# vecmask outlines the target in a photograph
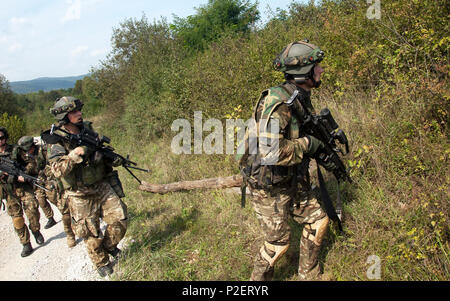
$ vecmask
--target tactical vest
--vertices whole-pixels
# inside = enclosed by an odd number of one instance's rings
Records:
[[[254,188],[261,189],[269,189],[276,185],[288,185],[291,183],[295,170],[299,166],[288,166],[266,165],[261,165],[261,156],[258,142],[257,148],[258,150],[256,154],[250,154],[249,130],[247,129],[243,144],[245,148],[244,153],[240,159],[239,164],[244,183],[249,185]],[[256,123],[256,132],[252,135],[259,135],[262,126],[267,130],[269,120],[277,108],[285,104],[296,89],[294,85],[289,83],[285,83],[279,86],[270,88],[263,91],[254,109],[252,117]],[[291,115],[288,124],[285,128],[285,130],[281,135],[286,139],[292,140],[305,136],[301,129],[301,120],[297,120],[296,116]],[[303,160],[302,165],[309,166],[309,160]],[[313,110],[309,99],[307,101],[307,107]]]
[[[83,156],[88,159],[84,159],[82,163],[75,165],[72,170],[69,174],[65,176],[60,178],[64,190],[68,189],[71,190],[76,190],[80,188],[92,185],[104,179],[107,173],[107,167],[105,163],[104,159],[100,159],[97,163],[89,159],[91,157],[95,154],[89,153]],[[70,144],[65,142],[60,142],[67,152],[69,152],[74,149]],[[90,130],[94,130],[92,128],[91,122],[84,122],[84,126]],[[63,132],[57,130],[55,133],[62,136],[68,135]]]

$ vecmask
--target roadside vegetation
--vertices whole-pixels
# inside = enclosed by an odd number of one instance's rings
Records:
[[[149,22],[146,17],[125,20],[115,28],[111,39],[113,49],[106,59],[72,90],[24,95],[1,94],[9,101],[15,96],[17,107],[11,104],[1,108],[5,118],[18,118],[24,123],[28,134],[38,134],[53,122],[48,110],[57,93],[70,93],[85,100],[85,118],[94,122],[94,127],[111,140],[118,153],[127,154],[142,167],[152,169],[152,174],[138,174],[145,182],[162,183],[238,174],[237,163],[232,155],[176,155],[171,152],[171,140],[178,133],[170,131],[172,122],[182,117],[193,123],[194,111],[203,111],[203,120],[235,118],[248,119],[261,91],[283,81],[282,75],[273,70],[272,60],[290,42],[307,38],[325,51],[323,87],[313,93],[313,103],[316,109],[328,107],[350,140],[351,154],[345,158],[355,184],[342,186],[345,216],[343,235],[332,225],[321,255],[324,270],[332,280],[367,280],[368,256],[375,255],[381,258],[381,280],[449,280],[449,174],[449,41],[449,9],[446,1],[382,0],[381,19],[367,19],[367,2],[354,0],[324,0],[317,4],[292,3],[288,9],[275,11],[265,25],[259,22],[260,14],[252,2],[238,0],[211,0],[193,15],[170,24],[165,19]],[[137,182],[125,171],[120,170],[130,217],[126,258],[116,267],[115,280],[247,280],[251,274],[253,256],[263,242],[249,200],[244,210],[240,206],[240,195],[227,190],[195,191],[157,195],[139,191]],[[292,222],[293,235],[290,249],[277,265],[274,280],[296,280],[300,229]],[[7,81],[2,79],[2,93],[7,90]],[[329,188],[335,192],[335,183],[331,180]]]

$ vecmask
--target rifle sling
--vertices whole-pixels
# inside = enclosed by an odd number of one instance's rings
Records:
[[[342,225],[340,220],[336,212],[328,192],[326,188],[325,182],[322,175],[319,164],[316,160],[317,166],[317,172],[319,181],[321,197],[322,200],[327,214],[330,219],[338,223],[339,231],[343,231]]]
[[[245,208],[246,198],[246,190],[247,186],[244,179],[243,180],[241,184],[241,208]]]

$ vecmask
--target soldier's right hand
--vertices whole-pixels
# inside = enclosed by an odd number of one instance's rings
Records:
[[[86,153],[85,148],[86,147],[77,147],[70,152],[68,156],[71,160],[77,164],[81,163],[83,160],[82,156]]]
[[[24,183],[25,181],[24,177],[22,176],[18,176],[18,181]]]
[[[79,156],[83,156],[85,153],[85,149],[82,147],[80,146],[76,148],[72,151]]]

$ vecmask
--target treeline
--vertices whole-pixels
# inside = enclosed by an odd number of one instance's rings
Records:
[[[413,91],[414,102],[419,103],[425,98],[428,103],[420,115],[432,124],[437,123],[441,129],[448,112],[444,83],[448,75],[448,7],[444,1],[383,1],[381,20],[367,18],[368,5],[363,1],[323,1],[318,5],[292,3],[289,9],[279,11],[261,28],[255,25],[260,15],[253,3],[236,0],[211,1],[197,10],[197,14],[183,19],[177,17],[172,25],[163,19],[150,23],[144,15],[140,20],[128,19],[115,28],[112,38],[113,50],[99,68],[92,70],[94,74],[83,82],[83,94],[88,99],[98,99],[109,106],[125,110],[122,119],[125,123],[144,131],[149,136],[161,136],[175,118],[192,116],[193,110],[201,110],[208,116],[223,117],[240,105],[244,108],[243,114],[249,116],[253,102],[260,90],[280,81],[280,74],[274,71],[271,64],[276,54],[290,41],[307,38],[326,50],[325,77],[326,88],[337,98],[351,91],[378,91],[383,103],[389,102],[393,105],[403,98],[412,100],[409,93]]]
[[[49,125],[54,122],[53,116],[49,112],[50,107],[52,107],[56,100],[65,95],[73,95],[77,97],[83,97],[82,92],[82,80],[77,80],[74,88],[53,90],[48,92],[41,91],[22,94],[17,94],[13,92],[8,81],[4,76],[0,74],[0,125],[5,126],[10,133],[10,143],[15,143],[19,138],[27,133],[30,135],[37,135],[43,130],[47,129]],[[96,100],[89,101],[86,111],[94,114],[98,113],[98,106]]]

